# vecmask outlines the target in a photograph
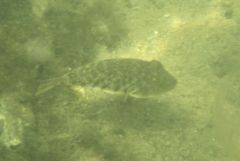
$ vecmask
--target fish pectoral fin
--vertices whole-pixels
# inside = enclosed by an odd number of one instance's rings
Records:
[[[129,91],[129,95],[133,95],[131,96],[137,95],[138,91],[137,89],[132,89],[134,90]]]
[[[61,84],[61,82],[59,81],[54,81],[56,80],[53,81],[51,80],[49,81],[39,85],[39,87],[38,87],[36,92],[35,95],[38,96],[52,89]]]
[[[129,92],[125,93],[123,101],[126,102],[127,102],[127,101],[129,97],[129,93],[127,93]]]
[[[131,89],[127,91],[126,92],[124,96],[124,102],[126,102],[130,96],[135,96],[137,94],[138,90],[136,89]]]

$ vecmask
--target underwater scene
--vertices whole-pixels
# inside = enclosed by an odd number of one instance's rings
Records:
[[[240,161],[240,1],[236,0],[88,0],[0,0],[0,161]]]

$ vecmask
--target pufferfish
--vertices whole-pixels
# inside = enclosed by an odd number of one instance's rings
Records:
[[[54,87],[61,84],[69,86],[75,86],[77,85],[83,87],[98,88],[104,91],[111,91],[111,93],[121,93],[125,95],[132,96],[138,98],[144,98],[148,97],[157,96],[170,90],[174,88],[178,81],[168,72],[166,70],[160,62],[155,60],[149,61],[145,61],[140,59],[122,58],[118,58],[114,59],[110,59],[102,60],[96,62],[90,63],[82,67],[76,68],[60,77],[56,79],[51,80],[47,83],[40,84],[37,94],[42,94]]]

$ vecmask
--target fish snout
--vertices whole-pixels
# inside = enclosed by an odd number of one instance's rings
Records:
[[[178,82],[176,78],[171,75],[169,75],[169,78],[165,80],[165,82],[163,86],[163,88],[166,90],[164,91],[168,91],[174,89]]]

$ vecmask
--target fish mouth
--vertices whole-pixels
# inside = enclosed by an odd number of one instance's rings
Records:
[[[168,79],[162,83],[162,84],[157,87],[159,88],[154,88],[152,92],[155,94],[163,94],[174,89],[176,86],[178,82],[177,79],[176,79],[173,77],[170,78],[172,79]]]
[[[173,80],[169,81],[169,85],[171,89],[175,88],[175,86],[176,86],[178,82],[177,79],[173,78],[171,79]]]
[[[178,82],[177,79],[176,79],[173,77],[167,81],[166,82],[164,85],[164,87],[165,91],[169,91],[173,89],[174,89]]]
[[[154,97],[157,96],[161,95],[165,93],[174,89],[178,82],[175,78],[171,78],[173,79],[170,79],[159,85],[155,86],[152,87],[148,89],[144,89],[140,90],[135,93],[132,94],[135,96],[136,98],[136,96],[140,98]]]

